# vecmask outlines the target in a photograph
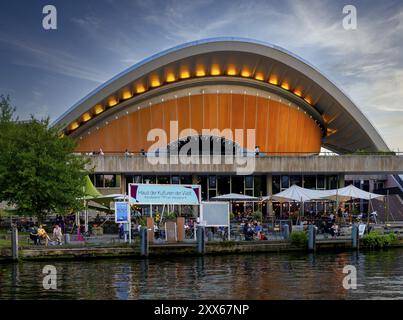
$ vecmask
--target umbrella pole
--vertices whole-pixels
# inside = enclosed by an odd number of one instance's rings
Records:
[[[370,219],[370,210],[371,200],[371,196],[369,196],[368,208],[367,219],[367,230],[368,230]]]
[[[87,234],[88,230],[88,201],[85,201],[85,231]]]
[[[384,205],[386,213],[386,220],[388,224],[389,220],[389,190],[387,190],[387,195],[385,199],[384,200]]]

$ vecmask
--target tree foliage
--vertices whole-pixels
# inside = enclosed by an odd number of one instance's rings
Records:
[[[33,116],[29,121],[18,122],[14,116],[15,108],[10,106],[10,101],[8,97],[0,96],[0,201],[5,201],[10,205],[14,205],[20,214],[36,216],[41,220],[48,214],[54,212],[63,213],[80,209],[82,204],[79,198],[83,196],[85,182],[84,178],[88,173],[85,169],[87,162],[85,158],[73,154],[76,144],[73,139],[61,135],[58,129],[49,126],[49,119],[36,120]]]

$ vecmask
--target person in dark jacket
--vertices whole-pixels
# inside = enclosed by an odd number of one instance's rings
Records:
[[[35,226],[31,227],[30,231],[30,235],[29,235],[31,240],[33,241],[35,245],[39,245],[39,239],[38,230],[36,226],[34,225]]]

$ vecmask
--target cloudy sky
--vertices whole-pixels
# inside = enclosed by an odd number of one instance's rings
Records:
[[[190,0],[186,1],[116,0],[0,0],[0,94],[9,94],[17,108],[20,119],[28,118],[31,113],[38,117],[48,116],[54,121],[68,108],[99,85],[133,64],[153,54],[178,44],[203,38],[222,36],[238,36],[266,41],[282,47],[300,56],[315,66],[347,93],[374,125],[392,149],[403,151],[403,2],[399,0],[384,1],[324,1],[283,1],[235,1]],[[42,8],[47,4],[56,5],[58,16],[58,30],[47,31],[42,28]],[[358,26],[356,30],[345,30],[342,25],[343,7],[350,3],[357,8]]]

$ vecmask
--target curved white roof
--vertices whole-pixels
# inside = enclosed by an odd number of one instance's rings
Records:
[[[274,91],[279,94],[309,110],[324,130],[323,147],[333,151],[342,153],[363,149],[370,151],[385,151],[389,150],[387,145],[370,122],[346,94],[314,67],[299,57],[277,46],[250,39],[228,37],[201,40],[188,43],[161,52],[134,65],[103,84],[82,99],[65,112],[55,123],[70,134],[73,122],[79,130],[90,128],[96,123],[95,106],[102,106],[106,113],[110,114],[119,110],[119,103],[124,101],[126,107],[128,99],[135,102],[148,97],[194,84],[212,84],[232,82],[269,91]],[[113,108],[108,108],[108,101],[112,96],[117,100]],[[132,93],[129,98],[125,98],[123,92],[128,90]],[[201,77],[197,73],[198,68],[202,68],[204,73]],[[228,71],[230,65],[236,72],[230,75]],[[173,73],[173,81],[168,81],[168,73]],[[142,91],[135,92],[139,84],[144,87]],[[152,80],[158,78],[158,85],[153,86]],[[184,69],[187,76],[180,76]],[[89,119],[82,120],[85,113]],[[215,67],[219,73],[212,72]],[[243,70],[248,70],[244,75]]]

